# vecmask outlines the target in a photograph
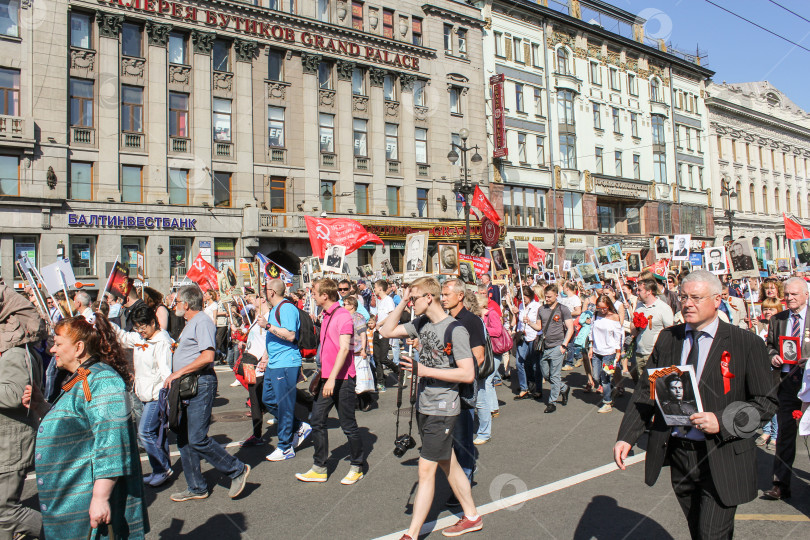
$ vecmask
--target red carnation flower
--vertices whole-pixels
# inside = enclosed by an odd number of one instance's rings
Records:
[[[792,414],[793,419],[798,420],[799,420],[802,418],[803,414],[801,410],[794,410]]]
[[[633,314],[633,322],[634,326],[638,329],[643,329],[647,328],[649,322],[648,318],[638,311]]]

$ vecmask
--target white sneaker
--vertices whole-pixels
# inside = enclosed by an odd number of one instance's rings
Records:
[[[277,447],[272,453],[266,456],[266,460],[273,462],[286,460],[291,459],[295,457],[295,452],[293,448],[288,449],[287,451],[283,451],[282,449]]]
[[[267,425],[272,425],[276,424],[276,422],[275,418],[271,418],[266,421]]]
[[[294,436],[292,443],[293,448],[297,448],[305,441],[307,437],[311,434],[312,430],[311,426],[307,422],[302,422],[301,426]]]
[[[243,385],[237,380],[234,381],[234,382],[230,384],[230,387],[237,387]]]
[[[612,405],[613,404],[605,404],[596,412],[601,413],[608,413],[612,411],[613,410]]]

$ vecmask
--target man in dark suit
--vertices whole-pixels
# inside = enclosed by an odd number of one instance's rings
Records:
[[[709,252],[710,261],[708,269],[712,272],[721,272],[726,270],[726,266],[725,261],[722,260],[722,250],[718,249],[714,249]]]
[[[764,492],[764,498],[771,500],[785,499],[791,497],[790,486],[793,473],[792,466],[796,453],[797,422],[792,417],[793,411],[802,409],[802,402],[797,395],[800,389],[806,361],[810,354],[810,329],[807,316],[808,288],[807,284],[802,278],[792,277],[785,282],[784,293],[787,310],[782,311],[773,316],[769,322],[767,345],[771,364],[779,375],[777,394],[778,404],[777,419],[778,423],[773,470],[773,488]],[[779,352],[780,336],[792,336],[799,337],[801,345],[801,358],[797,364],[785,364]]]
[[[729,251],[731,258],[731,263],[735,272],[754,270],[755,266],[752,257],[744,254],[743,246],[740,242],[736,242],[730,245]]]
[[[799,263],[805,265],[810,264],[810,242],[802,241],[799,245],[799,251],[797,256]]]
[[[767,364],[767,350],[757,335],[720,321],[718,315],[722,286],[717,277],[703,269],[689,274],[682,282],[680,296],[685,323],[661,331],[646,367],[662,368],[672,365],[693,365],[704,412],[690,415],[691,427],[668,427],[650,396],[649,385],[642,385],[636,390],[624,416],[614,448],[614,458],[620,469],[625,469],[624,462],[634,443],[642,436],[649,421],[653,420],[647,444],[645,481],[649,486],[655,483],[665,462],[670,464],[673,490],[686,517],[692,538],[732,538],[737,506],[754,499],[757,493],[755,440],[756,430],[769,421],[776,409],[772,375]],[[726,351],[730,356],[723,361]]]
[[[678,237],[678,245],[676,249],[673,254],[674,257],[683,257],[685,258],[689,256],[689,251],[686,246],[686,237]]]

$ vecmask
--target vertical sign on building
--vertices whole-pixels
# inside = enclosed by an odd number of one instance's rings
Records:
[[[498,158],[506,157],[508,153],[505,131],[504,106],[504,100],[503,89],[505,77],[503,73],[490,77],[491,92],[492,100],[492,108],[494,135],[494,146],[493,157]]]

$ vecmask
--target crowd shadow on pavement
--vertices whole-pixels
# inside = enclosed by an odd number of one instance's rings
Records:
[[[203,540],[207,538],[215,538],[218,540],[236,540],[244,537],[246,530],[246,520],[244,514],[240,512],[228,514],[222,513],[211,516],[205,523],[192,530],[181,534],[181,531],[185,522],[181,519],[176,518],[172,518],[170,525],[159,533],[159,538],[162,540],[186,539]]]
[[[794,466],[793,470],[794,474],[791,483],[791,497],[780,502],[788,505],[806,516],[810,517],[810,473]],[[772,445],[770,450],[766,450],[762,447],[757,447],[757,485],[760,492],[759,499],[764,500],[761,492],[770,489],[773,484],[773,466],[775,458]],[[802,453],[809,453],[801,437],[797,437],[797,462]],[[780,501],[769,501],[776,507]]]
[[[607,496],[595,496],[587,506],[576,528],[573,536],[573,540],[631,539],[649,539],[664,540],[674,538],[661,525],[643,514],[619,506],[614,498]]]

